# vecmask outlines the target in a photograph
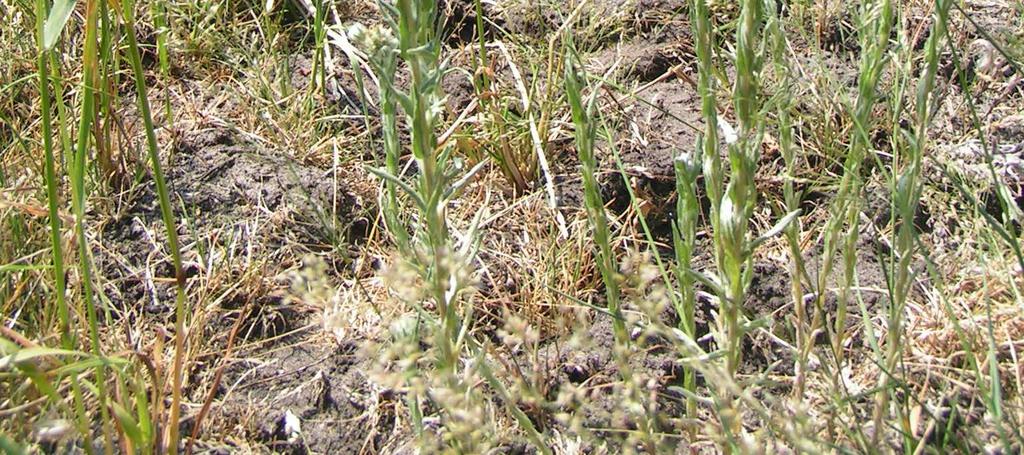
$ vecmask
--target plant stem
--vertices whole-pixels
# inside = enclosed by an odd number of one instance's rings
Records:
[[[167,453],[177,453],[181,402],[181,392],[183,380],[183,367],[186,343],[185,321],[186,317],[185,302],[185,280],[175,219],[159,155],[159,150],[151,113],[143,69],[137,41],[132,33],[126,34],[140,112],[145,126],[149,158],[160,204],[162,218],[166,229],[168,246],[171,253],[175,274],[175,281],[177,289],[175,309],[175,350],[172,374],[172,400],[168,424]],[[135,30],[134,1],[126,0],[123,6],[122,14],[127,30]]]
[[[592,95],[585,101],[582,97],[582,85],[576,72],[578,67],[571,60],[565,63],[565,78],[566,92],[572,111],[576,145],[582,169],[585,205],[590,223],[593,230],[594,242],[598,245],[597,256],[598,265],[605,287],[606,305],[612,318],[613,330],[617,346],[628,346],[629,341],[620,307],[620,293],[616,261],[611,245],[611,235],[597,178],[597,161],[594,152],[594,142],[596,134],[592,117],[596,102],[596,95]],[[567,59],[572,57],[571,53],[567,53]]]
[[[697,196],[697,177],[700,171],[700,157],[696,153],[675,158],[676,189],[678,196],[676,206],[677,221],[672,226],[676,260],[676,279],[681,298],[676,310],[680,318],[679,327],[691,340],[696,340],[695,297],[694,280],[690,272],[692,256],[696,237],[696,230],[700,214],[700,206]],[[687,391],[696,394],[696,369],[688,368],[684,371],[683,386]],[[686,402],[687,416],[696,417],[696,401],[692,396],[688,396]]]
[[[902,355],[902,325],[903,315],[916,273],[912,270],[917,241],[917,230],[914,222],[920,199],[922,184],[920,177],[923,157],[927,142],[927,132],[933,105],[935,101],[934,92],[936,75],[938,70],[938,42],[945,36],[949,9],[952,4],[951,0],[937,0],[935,4],[933,28],[925,46],[924,68],[918,83],[915,105],[914,138],[906,144],[905,152],[910,155],[909,160],[893,185],[893,203],[900,218],[894,241],[896,267],[893,274],[892,295],[887,317],[886,353],[879,379],[878,393],[874,413],[875,432],[872,439],[876,447],[879,442],[884,418],[888,404],[890,393],[889,386],[892,376]]]
[[[81,278],[88,322],[91,347],[94,355],[102,359],[103,355],[99,340],[98,319],[94,300],[90,252],[84,226],[86,189],[85,184],[86,165],[89,146],[89,136],[94,115],[95,88],[98,81],[97,72],[97,46],[98,0],[87,0],[85,7],[85,37],[83,53],[83,75],[80,95],[81,105],[75,156],[71,174],[72,203],[75,221],[76,240],[78,244]],[[96,368],[97,387],[99,398],[106,453],[113,453],[113,441],[110,417],[107,407],[108,401],[105,368]]]
[[[43,47],[43,31],[46,8],[45,0],[36,0],[36,11],[38,34],[38,78],[42,118],[41,119],[42,137],[44,152],[45,182],[47,194],[54,280],[56,288],[55,293],[62,346],[66,349],[72,349],[74,345],[74,338],[70,330],[70,318],[66,298],[66,288],[62,241],[61,237],[62,225],[59,214],[59,198],[53,142],[52,120],[49,83],[48,52]]]

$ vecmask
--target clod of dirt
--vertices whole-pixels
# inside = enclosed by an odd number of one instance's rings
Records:
[[[471,104],[476,95],[473,83],[465,73],[452,71],[445,74],[442,80],[442,88],[446,97],[445,102],[453,119],[461,114],[464,109]]]
[[[586,331],[586,346],[582,349],[565,345],[549,344],[540,348],[540,365],[559,365],[557,369],[545,385],[554,400],[563,384],[572,384],[585,390],[588,400],[578,409],[568,410],[583,418],[585,426],[596,429],[609,428],[635,427],[635,423],[621,420],[631,418],[621,414],[621,397],[614,392],[620,380],[618,366],[612,356],[615,343],[610,319],[603,317],[594,321]],[[682,410],[678,408],[679,400],[671,398],[674,394],[667,389],[678,380],[679,369],[675,353],[659,348],[646,346],[628,358],[632,377],[641,382],[652,397],[657,396],[659,408],[664,409],[667,415],[681,415]],[[621,435],[617,434],[605,434],[609,441],[614,441]],[[662,422],[666,429],[672,425],[668,422]]]
[[[623,122],[619,130],[619,151],[633,190],[652,230],[667,235],[675,205],[675,178],[674,161],[680,153],[692,151],[695,146],[697,133],[703,125],[699,111],[699,99],[693,88],[681,80],[671,80],[655,84],[648,90],[637,95],[645,100],[634,102],[624,108]],[[626,184],[616,171],[607,178],[606,196],[613,201],[612,207],[621,210],[627,208],[630,202]],[[615,170],[616,165],[609,153],[603,157],[603,166]]]
[[[887,258],[879,251],[883,244],[878,235],[878,226],[863,226],[856,247],[856,256],[855,279],[859,287],[850,291],[846,308],[848,327],[853,327],[860,323],[860,303],[870,312],[888,297],[888,283],[885,270]],[[825,315],[836,315],[839,307],[839,296],[838,289],[842,289],[845,273],[843,253],[840,249],[833,258],[831,273],[825,280],[825,286],[822,297],[822,309]],[[823,248],[820,244],[804,252],[804,263],[812,284],[816,283],[823,272],[822,262]],[[804,288],[805,310],[808,314],[813,314],[815,307],[816,290]],[[862,331],[851,331],[853,339],[858,340],[862,335]],[[918,262],[911,266],[920,271],[924,265]],[[825,342],[827,338],[819,338],[817,342]]]
[[[505,29],[512,36],[537,40],[543,38],[549,33],[557,30],[561,23],[561,16],[556,8],[549,5],[523,3],[508,2],[492,9],[487,15],[488,19],[501,21]]]
[[[1005,209],[998,193],[997,183],[1007,189],[1013,201],[1005,201],[1016,205],[1017,210],[1024,210],[1024,115],[1010,115],[995,124],[989,137],[988,151],[978,139],[970,139],[961,143],[940,147],[937,152],[940,157],[939,163],[946,163],[947,169],[957,174],[970,185],[970,189],[978,190],[978,199],[985,204],[987,212],[997,219],[1001,219],[1006,215],[1013,217],[1013,213],[1004,213]],[[929,173],[941,180],[945,179],[941,169],[929,169]],[[933,164],[932,168],[937,168],[939,164]]]
[[[611,321],[603,316],[586,328],[584,347],[552,344],[540,348],[540,364],[558,366],[544,384],[549,394],[555,395],[565,384],[582,389],[588,398],[579,408],[562,409],[582,418],[584,425],[600,433],[600,428],[632,428],[637,424],[621,412],[621,396],[617,395],[617,388],[620,383],[619,367],[612,355],[615,344]],[[679,355],[663,340],[648,338],[634,339],[637,349],[627,360],[632,378],[644,385],[644,391],[655,397],[661,416],[681,417],[684,413],[682,405],[686,398],[669,387],[679,383],[683,370],[678,361]],[[787,270],[774,264],[760,263],[755,266],[755,279],[750,289],[746,306],[754,316],[781,317],[777,313],[787,305],[789,292]],[[770,364],[782,361],[781,369],[792,369],[792,354],[783,347],[757,334],[748,334],[744,339],[741,372],[761,372]],[[698,338],[707,334],[713,308],[709,300],[698,298]],[[674,325],[678,322],[670,308],[664,316],[663,323]],[[619,435],[610,433],[601,435],[615,445]],[[658,423],[665,428],[672,428],[673,422],[666,420]],[[706,387],[703,376],[698,374],[698,387]],[[772,393],[785,393],[784,387],[774,386]],[[703,343],[703,350],[714,349],[709,343]]]
[[[993,132],[993,136],[996,142],[1003,145],[1020,146],[1024,146],[1024,114],[1019,114],[1007,116],[994,125]]]
[[[485,8],[486,19],[500,24],[506,33],[502,37],[512,37],[517,40],[542,40],[563,26],[564,22],[573,13],[575,5],[565,2],[544,1],[540,2],[484,2],[492,7]],[[590,32],[599,43],[606,43],[619,37],[619,25],[629,21],[629,17],[634,10],[629,1],[617,0],[603,0],[586,3],[575,17],[574,25],[579,41],[587,41],[586,32]]]
[[[621,213],[632,205],[629,193],[630,187],[653,232],[660,237],[668,237],[675,204],[675,178],[674,161],[679,154],[694,150],[698,132],[703,128],[699,96],[687,80],[673,76],[663,81],[640,85],[645,89],[629,94],[615,94],[602,98],[606,117],[613,125],[617,149],[629,181],[624,182],[611,145],[603,141],[598,142],[599,176],[604,200],[610,202],[610,208]],[[555,165],[560,204],[564,207],[579,207],[582,202],[582,187],[574,151],[562,154],[564,161]],[[629,57],[635,64],[627,72],[628,81],[641,82],[648,77],[656,79],[664,73],[665,65],[655,68],[636,55],[647,52],[642,45],[629,45],[621,48],[616,54]],[[610,57],[606,52],[597,56],[595,66],[611,65],[616,57]]]
[[[368,381],[364,374],[368,365],[363,365],[355,353],[354,345],[340,348],[322,343],[299,343],[293,346],[275,350],[270,357],[256,364],[240,360],[225,370],[224,384],[234,384],[229,393],[221,397],[222,401],[219,411],[230,416],[252,416],[258,429],[255,436],[279,453],[361,453],[363,449],[372,450],[388,431],[374,432],[375,425],[387,422],[370,422],[370,414],[366,412],[372,404]]]
[[[688,3],[684,0],[639,0],[636,5],[635,12],[630,22],[631,28],[647,39],[657,43],[692,43],[691,28],[689,22]]]
[[[374,118],[377,114],[377,108],[370,102],[363,97],[376,97],[376,86],[371,83],[364,84],[365,94],[360,93],[359,84],[351,70],[351,63],[344,54],[340,53],[334,59],[334,72],[328,76],[323,92],[327,102],[336,106],[343,114],[354,115],[362,115],[364,111]],[[305,55],[298,54],[291,56],[288,60],[288,68],[290,72],[289,81],[293,89],[297,91],[307,90],[314,76],[313,60]],[[350,121],[353,125],[361,126],[362,122]]]
[[[667,73],[674,67],[684,62],[685,48],[678,44],[660,44],[644,41],[636,41],[603,50],[594,56],[593,73],[604,75],[617,61],[619,70],[614,74],[608,75],[618,80],[633,81],[644,83],[654,81]]]
[[[754,266],[753,277],[747,293],[748,300],[745,305],[746,309],[752,313],[754,317],[763,316],[775,317],[777,311],[781,310],[791,301],[790,280],[789,274],[785,267],[768,262],[756,262]]]
[[[892,191],[888,185],[876,179],[870,179],[864,187],[864,201],[861,209],[872,224],[871,228],[875,230],[882,230],[894,222],[897,226],[904,221],[899,217],[893,219]],[[917,210],[913,222],[919,233],[932,233],[934,221],[927,204],[921,204]]]
[[[359,212],[359,202],[340,181],[335,187],[328,171],[296,162],[279,153],[273,153],[248,142],[227,128],[193,130],[180,140],[166,169],[166,179],[182,245],[200,245],[207,251],[186,249],[183,254],[187,264],[186,277],[196,273],[205,253],[214,247],[247,248],[271,252],[291,243],[315,245],[330,244],[333,239],[348,236],[347,232],[333,232],[331,217],[337,217],[339,226],[348,226],[353,214]],[[105,247],[95,253],[102,278],[109,280],[105,289],[107,295],[117,307],[142,305],[150,312],[164,312],[172,298],[172,286],[162,278],[174,277],[168,254],[159,203],[153,183],[148,181],[130,196],[124,209],[101,229],[99,244]]]
[[[243,141],[233,133],[222,129],[198,131],[181,141],[168,175],[171,188],[178,194],[186,208],[198,209],[207,214],[242,216],[260,211],[276,212],[280,209],[302,215],[315,215],[317,211],[345,212],[355,205],[343,189],[339,189],[341,199],[336,205],[331,201],[335,188],[331,185],[330,172],[298,163],[279,153],[271,153]]]
[[[818,32],[818,40],[822,49],[838,53],[845,53],[858,54],[860,50],[855,22],[854,13],[844,9],[820,24]]]
[[[476,4],[474,0],[442,0],[439,4],[438,9],[443,12],[444,22],[441,34],[449,45],[456,45],[464,43],[472,43],[478,39]],[[493,40],[497,32],[496,26],[501,27],[503,23],[502,17],[495,12],[495,5],[491,2],[482,2],[481,7],[484,17],[483,24],[484,38],[488,41]]]

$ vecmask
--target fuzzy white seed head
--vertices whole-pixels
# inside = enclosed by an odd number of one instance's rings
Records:
[[[368,27],[360,23],[356,23],[351,26],[348,31],[349,40],[358,48],[370,55],[382,55],[390,53],[397,48],[399,43],[390,30],[380,25],[375,25]]]

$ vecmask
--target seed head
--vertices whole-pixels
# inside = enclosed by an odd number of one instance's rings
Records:
[[[349,40],[358,48],[371,56],[371,59],[376,60],[382,57],[393,55],[394,51],[399,45],[398,41],[387,27],[379,25],[375,25],[367,27],[360,23],[356,23],[349,28],[348,33]]]

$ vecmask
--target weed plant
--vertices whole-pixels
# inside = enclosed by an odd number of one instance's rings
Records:
[[[299,308],[345,325],[348,313],[307,302],[366,301],[383,330],[360,331],[378,365],[358,390],[327,382],[327,372],[266,402],[279,404],[323,385],[316,412],[361,407],[354,425],[375,422],[363,449],[486,454],[529,443],[538,453],[655,453],[664,451],[930,453],[1021,450],[1020,344],[1013,329],[1021,322],[1019,210],[989,123],[1018,102],[1014,86],[996,103],[985,90],[1003,73],[1021,72],[1016,50],[966,5],[948,0],[912,3],[872,0],[851,4],[742,0],[733,4],[693,0],[651,28],[647,11],[628,1],[623,14],[607,15],[598,3],[463,2],[475,19],[452,33],[435,1],[301,2],[305,16],[290,17],[278,1],[254,5],[218,1],[2,1],[0,67],[0,215],[0,452],[192,453],[218,437],[239,450],[272,450],[302,433],[288,422],[239,438],[228,394],[254,384],[251,374],[280,360],[274,353],[315,342],[299,336],[317,323],[260,341],[241,334],[252,309]],[[351,270],[310,258],[289,299],[277,304],[267,258],[236,258],[235,247],[179,234],[203,232],[202,220],[164,173],[180,124],[200,129],[213,124],[330,167],[336,206],[341,176],[372,188],[380,211]],[[146,278],[173,287],[173,316],[159,317],[113,303],[116,286],[95,257],[106,252],[104,230],[139,193],[150,194],[160,220],[140,220],[168,276]],[[620,151],[625,141],[655,150],[637,105],[678,118],[685,106],[659,105],[658,89],[694,94],[695,143],[673,143],[667,199],[641,194],[641,177],[658,180]],[[207,85],[229,85],[244,114],[224,119],[180,101],[190,71],[209,73]],[[679,60],[651,81],[638,81],[609,40],[637,43],[637,55]],[[971,181],[949,153],[964,132],[976,135],[986,182]],[[333,116],[323,94],[351,75],[363,105]],[[319,224],[334,226],[329,245],[292,245],[315,257],[345,251],[335,210],[315,209]],[[442,82],[455,75],[471,78],[475,100],[451,113]],[[313,56],[305,92],[290,86],[293,45]],[[788,287],[766,299],[763,283],[763,263],[785,268]],[[224,346],[209,347],[214,318],[220,313],[237,318]],[[671,204],[668,233],[652,231],[650,203]],[[384,280],[366,276],[370,257],[392,257]],[[967,36],[987,43],[984,60],[960,48]],[[556,194],[579,183],[579,214]],[[14,43],[7,34],[26,22],[35,40]],[[537,30],[518,30],[517,15],[546,20]],[[252,296],[240,309],[224,309],[224,300]],[[869,285],[864,273],[876,264],[882,276]],[[759,315],[759,300],[785,301]],[[463,44],[454,38],[467,29],[476,35]],[[154,119],[149,96],[163,97]],[[362,159],[375,166],[341,169]],[[499,224],[508,232],[481,233]]]
[[[436,310],[436,315],[429,315],[418,300],[408,301],[415,306],[418,316],[413,326],[397,329],[398,338],[416,337],[420,330],[432,333],[436,352],[433,372],[415,367],[416,349],[399,354],[412,366],[405,372],[416,377],[437,377],[437,389],[429,392],[429,397],[448,412],[444,419],[451,444],[464,450],[480,450],[480,423],[473,420],[482,417],[483,398],[470,389],[471,378],[478,376],[489,383],[503,401],[510,404],[513,399],[491,372],[484,347],[477,343],[470,332],[473,319],[472,300],[465,300],[463,292],[470,284],[467,269],[477,243],[478,214],[458,249],[451,238],[446,213],[447,207],[482,167],[482,163],[469,170],[461,169],[461,161],[451,154],[456,149],[450,144],[439,144],[438,135],[443,115],[441,83],[445,70],[439,59],[441,47],[437,33],[437,6],[435,2],[400,0],[393,5],[380,3],[386,14],[387,27],[366,28],[359,26],[350,31],[351,39],[371,55],[370,64],[380,76],[383,136],[387,169],[369,169],[384,180],[384,216],[402,255],[401,260],[415,271],[416,280],[425,286],[427,299]],[[403,113],[409,133],[409,146],[418,173],[413,179],[407,178],[399,166],[403,147],[399,139],[399,112]],[[424,435],[421,398],[428,393],[411,387],[408,403],[418,434]],[[510,410],[530,439],[543,452],[548,452],[529,419],[512,404]],[[403,90],[395,86],[395,73],[400,63],[407,68],[410,79],[409,90]],[[407,225],[401,200],[409,200],[415,215]],[[463,351],[474,357],[473,368],[459,368]]]

